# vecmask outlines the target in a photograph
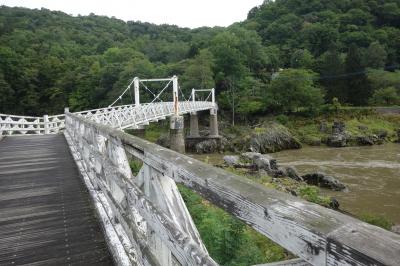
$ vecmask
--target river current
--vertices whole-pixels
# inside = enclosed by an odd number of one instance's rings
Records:
[[[308,147],[298,150],[289,150],[276,153],[271,155],[276,158],[279,164],[285,166],[292,165],[302,174],[314,172],[322,172],[334,176],[342,182],[348,187],[348,191],[344,192],[336,192],[325,189],[321,190],[322,194],[335,197],[341,204],[341,209],[358,215],[367,213],[381,215],[388,218],[397,224],[400,223],[400,144],[386,144],[364,147],[331,148],[323,147]]]
[[[388,218],[396,224],[400,224],[400,144],[388,143],[388,144],[363,147],[329,148],[324,146],[318,147],[307,147],[297,150],[288,150],[276,153],[270,154],[273,158],[277,159],[278,164],[282,166],[294,166],[301,175],[314,172],[322,172],[326,174],[334,176],[346,185],[348,190],[344,192],[333,191],[326,189],[320,189],[323,195],[335,197],[339,201],[341,209],[357,215],[367,214],[380,215]],[[216,164],[223,163],[222,154],[210,154],[208,155],[193,155],[196,159],[207,160],[211,163]]]

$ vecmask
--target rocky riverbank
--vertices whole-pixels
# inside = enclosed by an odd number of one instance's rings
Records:
[[[339,202],[333,198],[321,197],[317,187],[327,188],[332,190],[341,191],[346,189],[346,186],[334,177],[326,175],[322,173],[311,173],[301,176],[298,173],[294,167],[281,167],[276,160],[270,156],[254,152],[247,152],[240,155],[228,155],[223,157],[224,164],[219,166],[227,169],[252,178],[262,183],[267,186],[271,186],[277,189],[291,194],[295,196],[300,196],[308,200],[333,209],[339,209]]]

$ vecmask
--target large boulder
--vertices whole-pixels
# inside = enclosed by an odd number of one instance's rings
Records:
[[[297,170],[293,167],[286,167],[286,175],[291,178],[297,181],[304,181],[302,177],[298,174]]]
[[[302,176],[303,180],[309,184],[314,185],[316,185],[320,187],[329,188],[333,190],[340,191],[346,189],[346,186],[334,177],[326,175],[322,173],[310,173],[312,174],[307,174]]]
[[[244,161],[250,162],[255,165],[257,169],[262,169],[267,171],[274,170],[278,170],[276,159],[272,158],[271,156],[254,152],[245,152],[247,153],[242,153],[241,156]]]
[[[332,126],[332,134],[341,134],[345,133],[345,129],[346,127],[344,122],[342,121],[334,121],[333,125]]]
[[[248,141],[248,149],[253,152],[261,153],[263,154],[276,152],[287,149],[297,149],[301,148],[301,143],[295,138],[291,134],[287,128],[282,125],[275,123],[270,123],[263,127],[255,129]]]
[[[240,161],[240,157],[235,155],[228,155],[223,157],[224,163],[229,166],[236,167],[241,164]]]
[[[375,144],[375,143],[378,139],[379,138],[375,135],[367,135],[365,136],[357,136],[356,139],[358,145],[366,146],[370,146]]]
[[[207,153],[214,153],[219,151],[219,148],[218,141],[214,139],[211,139],[207,140],[197,143],[195,147],[196,153],[200,154]]]
[[[331,147],[346,147],[347,145],[348,139],[346,135],[344,134],[333,134],[327,138],[327,145]]]
[[[343,147],[347,146],[348,141],[348,137],[345,131],[345,126],[344,122],[340,121],[335,121],[332,126],[332,135],[330,135],[327,139],[327,145],[333,147]]]

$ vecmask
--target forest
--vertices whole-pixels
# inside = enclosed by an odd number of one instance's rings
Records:
[[[74,111],[107,106],[124,90],[134,76],[146,78],[179,75],[181,89],[187,94],[192,88],[201,89],[215,87],[220,108],[232,115],[232,120],[245,120],[255,114],[276,113],[288,113],[301,109],[314,112],[336,103],[351,106],[377,105],[382,106],[400,105],[400,0],[357,0],[309,0],[266,0],[263,4],[249,11],[247,20],[225,27],[191,29],[168,25],[156,25],[148,23],[121,20],[95,15],[73,17],[61,12],[0,6],[0,112],[25,115],[39,115],[60,113],[66,105]],[[121,103],[132,102],[129,97]]]

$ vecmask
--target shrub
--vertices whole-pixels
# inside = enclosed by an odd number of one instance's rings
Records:
[[[384,217],[379,215],[374,215],[370,213],[364,213],[360,215],[360,219],[365,222],[382,228],[388,230],[390,230],[393,224],[391,221]]]

